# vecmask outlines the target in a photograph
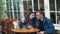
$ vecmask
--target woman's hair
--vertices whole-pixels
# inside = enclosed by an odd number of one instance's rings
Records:
[[[32,25],[32,20],[34,19],[30,19],[30,15],[34,12],[29,12],[28,17],[28,24],[31,25]]]

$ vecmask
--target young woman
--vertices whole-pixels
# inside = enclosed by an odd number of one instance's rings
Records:
[[[25,17],[21,18],[21,22],[19,24],[20,28],[31,28],[32,26],[34,15],[34,13],[32,12],[30,12],[27,17]]]
[[[33,23],[34,25],[34,18],[35,16],[33,12],[30,12],[28,16],[28,28],[33,28],[34,27]]]
[[[33,12],[30,12],[27,17],[25,17],[21,18],[21,21],[19,25],[20,25],[20,28],[24,28],[22,29],[29,28],[34,28],[34,18],[35,16]],[[31,34],[37,34],[35,33],[28,33]]]

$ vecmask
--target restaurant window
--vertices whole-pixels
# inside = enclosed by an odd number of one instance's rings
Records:
[[[16,19],[20,19],[20,4],[19,4],[19,0],[13,0],[13,2],[12,2],[12,0],[6,0],[6,6],[7,6],[7,9],[9,12],[8,18],[13,18],[13,15],[14,15],[14,18],[16,18]],[[13,7],[14,9],[12,9],[12,3],[13,3]],[[12,10],[14,10],[14,12]],[[13,14],[13,13],[15,13]]]
[[[57,11],[60,11],[60,0],[56,0],[57,6]]]
[[[55,11],[55,0],[50,0],[50,11]]]
[[[34,8],[35,10],[38,9],[38,0],[34,0]]]
[[[50,17],[53,23],[56,24],[56,17],[55,6],[55,0],[49,0],[50,4],[49,2],[50,10]]]
[[[25,12],[32,11],[32,1],[30,0],[26,0],[28,1],[23,1],[24,11]]]
[[[35,10],[38,10],[39,9],[40,10],[40,8],[43,8],[44,9],[44,0],[33,0],[33,1],[32,0],[23,0],[23,9],[24,9],[24,15],[27,14],[30,11],[31,12],[32,11],[33,12],[34,11],[35,12]],[[12,2],[12,0],[6,0],[6,6],[7,6],[7,9],[9,11],[10,14],[10,16],[8,16],[9,18],[13,18],[13,15],[14,15],[14,18],[18,19],[20,17],[20,2],[19,2],[20,0],[13,0],[13,2]],[[13,3],[13,7],[12,7],[12,3]],[[12,9],[12,8],[14,8]],[[12,10],[14,10],[12,11]],[[13,12],[14,11],[14,12]],[[14,13],[14,14],[13,14]]]
[[[57,13],[56,11],[57,15],[57,24],[60,24],[60,0],[56,0],[57,8]]]
[[[60,11],[60,0],[50,0],[50,11],[56,11],[54,10]]]
[[[41,10],[39,9],[44,9],[44,0],[34,0],[34,9]]]
[[[55,12],[50,12],[50,17],[53,23],[56,24],[56,19]]]
[[[57,24],[60,24],[60,12],[57,12]]]
[[[51,20],[52,20],[54,24],[60,24],[60,1],[59,3],[60,0],[50,0],[50,14]]]
[[[33,0],[33,3],[32,0],[27,0],[25,1],[23,0],[24,12],[25,17],[29,11],[32,12],[33,12],[34,9],[34,13],[36,9],[36,11],[39,10],[40,10],[40,8],[44,9],[44,0]],[[33,4],[34,5],[32,5],[32,4]],[[33,6],[33,9],[32,7]],[[26,14],[26,15],[25,16],[25,14]]]

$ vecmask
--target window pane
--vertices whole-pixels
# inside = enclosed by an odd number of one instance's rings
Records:
[[[40,8],[44,9],[44,0],[40,0]]]
[[[55,11],[55,0],[50,0],[50,11]]]
[[[9,12],[8,18],[11,18],[11,12]]]
[[[12,10],[12,3],[10,3],[10,13]]]
[[[28,6],[27,1],[23,1],[24,6],[24,10],[25,10],[29,9],[27,7],[27,4]]]
[[[7,0],[6,0],[7,2],[9,1]]]
[[[11,18],[13,18],[13,14],[14,13],[10,12]]]
[[[60,11],[60,0],[57,0],[57,10]]]
[[[51,12],[50,14],[52,22],[55,24],[56,24],[56,21],[55,12]]]
[[[17,12],[14,12],[14,16],[17,20]]]
[[[16,2],[13,3],[14,9],[16,12]]]
[[[17,1],[17,10],[20,11],[19,1],[18,3]]]
[[[28,1],[29,3],[28,2],[28,7],[29,11],[32,11],[32,1]]]
[[[18,16],[17,16],[19,20],[20,18],[20,12],[18,12]]]
[[[14,8],[15,12],[17,9],[19,11],[20,10],[19,3],[20,2],[14,2]]]
[[[7,3],[6,2],[7,10],[9,10],[9,4]]]
[[[38,10],[38,7],[42,8],[43,10],[44,8],[44,0],[39,0],[39,5],[41,6],[38,6],[38,0],[34,0],[34,9],[37,10]]]
[[[24,6],[24,10],[27,11],[33,10],[32,9],[32,1],[23,1]]]
[[[38,9],[38,0],[34,0],[34,9]]]
[[[11,3],[11,0],[6,0],[7,3]]]
[[[19,0],[12,0],[15,2],[19,2]]]
[[[60,12],[58,12],[57,15],[57,23],[60,24]]]

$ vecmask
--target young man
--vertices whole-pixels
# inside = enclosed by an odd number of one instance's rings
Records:
[[[44,16],[44,12],[43,11],[40,11],[36,12],[35,26],[33,27],[40,29],[39,33],[42,34],[46,34],[44,33],[48,34],[52,34],[53,30],[54,32],[54,27],[51,20]]]

